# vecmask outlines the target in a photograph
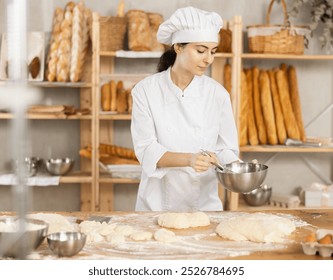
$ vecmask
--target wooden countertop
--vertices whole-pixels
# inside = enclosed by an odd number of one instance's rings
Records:
[[[258,259],[265,260],[310,260],[333,259],[331,258],[325,258],[318,255],[304,255],[301,242],[310,231],[318,228],[333,229],[333,209],[312,209],[292,210],[284,209],[282,210],[260,210],[260,212],[284,215],[295,221],[297,228],[295,232],[290,236],[286,243],[280,244],[276,244],[248,242],[236,242],[225,240],[215,234],[215,229],[222,217],[225,218],[240,215],[241,212],[232,211],[216,212],[205,212],[210,216],[211,222],[211,226],[181,230],[171,230],[179,237],[179,241],[172,243],[162,243],[154,240],[148,241],[134,241],[126,239],[126,241],[118,244],[110,244],[106,242],[99,242],[87,243],[84,248],[79,254],[75,255],[72,259],[91,259],[95,260],[102,259],[160,259],[164,260],[171,259],[213,259],[254,260]],[[111,217],[111,222],[113,223],[132,226],[136,230],[154,231],[160,228],[157,224],[157,219],[159,212],[67,212],[57,212],[72,221],[81,220],[85,220],[91,216],[106,216]],[[48,248],[46,240],[33,255],[32,258],[37,259],[57,259]],[[1,215],[8,215],[8,213],[2,212]],[[245,211],[250,213],[256,211]]]

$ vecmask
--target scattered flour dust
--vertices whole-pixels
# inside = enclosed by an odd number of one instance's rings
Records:
[[[281,243],[253,242],[249,241],[232,241],[222,238],[216,234],[216,227],[222,222],[234,218],[246,215],[248,213],[224,211],[226,212],[214,212],[208,213],[211,225],[208,227],[204,227],[185,229],[175,229],[169,230],[175,233],[176,240],[171,242],[162,242],[156,241],[153,237],[156,231],[163,228],[158,223],[159,213],[154,212],[142,214],[138,213],[133,213],[125,215],[113,215],[109,224],[104,226],[104,230],[99,233],[101,237],[86,243],[82,251],[73,258],[78,259],[115,259],[119,260],[134,259],[161,259],[165,260],[170,259],[223,259],[233,257],[249,255],[259,251],[271,251],[286,248],[293,240],[289,239]],[[50,254],[47,248],[32,257],[38,259],[56,259],[57,257]],[[295,223],[296,227],[306,225],[306,223],[291,215],[282,215]],[[148,232],[149,237],[136,240],[132,235],[142,232]],[[118,232],[115,236],[117,226],[120,232],[127,232],[126,235]]]

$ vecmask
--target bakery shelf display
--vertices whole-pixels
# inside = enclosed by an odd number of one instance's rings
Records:
[[[266,90],[266,94],[261,101],[266,103],[270,100],[270,109],[276,110],[273,100],[268,98],[269,94],[267,84],[272,78],[272,71],[277,69],[267,69],[244,67],[246,61],[265,60],[280,61],[281,72],[289,68],[291,76],[298,72],[292,62],[302,60],[308,61],[315,60],[333,60],[333,55],[301,55],[279,54],[256,54],[243,52],[243,28],[241,16],[235,16],[228,24],[231,31],[232,40],[232,53],[217,53],[214,62],[211,67],[211,76],[227,88],[231,98],[237,126],[240,136],[242,131],[241,121],[242,115],[242,94],[246,89],[244,85],[250,74],[257,76],[258,81],[255,86],[259,92]],[[130,110],[103,110],[103,102],[111,102],[112,90],[112,82],[114,91],[118,84],[128,91],[136,82],[150,73],[124,74],[114,73],[117,58],[136,59],[155,59],[160,57],[161,52],[151,51],[126,51],[122,50],[116,51],[100,51],[96,43],[94,44],[93,61],[93,72],[94,90],[96,97],[93,117],[96,131],[96,149],[102,143],[113,145],[115,130],[114,121],[131,121]],[[284,138],[277,135],[273,138],[266,135],[266,142],[260,143],[258,138],[258,143],[250,146],[248,138],[240,148],[241,153],[290,153],[294,154],[311,153],[328,153],[333,152],[333,147],[328,145],[285,145],[288,134]],[[131,178],[116,178],[100,166],[99,161],[100,153],[96,150],[94,166],[96,170],[95,184],[95,201],[96,209],[103,211],[113,210],[113,204],[114,196],[113,192],[114,184],[138,184],[139,180]],[[93,13],[93,38],[97,41],[99,37],[99,15]],[[229,202],[228,209],[235,210],[239,207],[237,194],[228,193]],[[308,141],[308,136],[299,136],[299,140]],[[103,87],[106,84],[110,85],[105,87],[103,93]],[[109,109],[108,103],[105,109]],[[94,160],[93,154],[90,160]],[[263,118],[263,122],[268,121]],[[278,129],[276,126],[276,134]]]

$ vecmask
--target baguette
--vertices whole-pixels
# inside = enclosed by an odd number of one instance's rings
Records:
[[[248,144],[247,129],[248,109],[248,98],[247,81],[245,72],[244,69],[241,73],[241,91],[240,106],[239,127],[239,146],[243,146]]]
[[[287,71],[289,86],[289,90],[293,112],[294,112],[300,135],[300,140],[305,141],[306,139],[305,129],[304,127],[302,115],[302,111],[299,93],[298,88],[297,76],[295,67],[293,66],[289,66]]]
[[[276,81],[275,75],[273,70],[269,70],[268,73],[270,81],[270,86],[275,115],[275,119],[276,125],[277,135],[279,144],[284,144],[287,137],[287,134],[284,121],[281,105],[278,91]]]
[[[257,127],[259,143],[262,144],[266,144],[267,142],[266,128],[263,116],[261,105],[260,95],[259,82],[259,71],[258,67],[254,66],[253,69],[253,98],[255,117]]]
[[[115,81],[113,80],[112,80],[108,83],[110,83],[111,101],[111,105],[110,105],[111,107],[111,111],[117,111],[117,86]]]
[[[288,137],[296,140],[300,140],[300,135],[295,116],[294,115],[292,107],[289,93],[287,76],[284,70],[277,70],[276,75],[276,79],[279,93],[280,101],[284,118],[286,127],[287,135]]]
[[[124,88],[123,86],[123,82],[122,81],[118,81],[117,86],[117,112],[119,113],[123,113],[127,112],[128,109],[127,96],[126,97],[127,92]]]
[[[251,146],[252,145],[258,145],[259,141],[258,138],[258,134],[256,126],[254,113],[253,96],[253,80],[252,69],[248,69],[244,72],[246,73],[247,85],[248,106],[248,113],[247,126],[248,140]]]
[[[111,99],[110,84],[108,83],[106,83],[102,85],[101,90],[101,107],[103,111],[110,111],[111,109]]]
[[[133,102],[132,98],[131,89],[128,89],[127,91],[127,95],[126,95],[127,97],[128,111],[131,115],[132,112]]]
[[[135,153],[133,149],[121,147],[116,145],[105,144],[101,143],[99,147],[99,150],[101,154],[107,154],[111,156],[115,156],[123,158],[132,159],[137,160]]]
[[[278,142],[276,128],[276,124],[275,120],[274,111],[270,87],[269,77],[267,71],[263,70],[261,70],[259,75],[260,91],[261,103],[263,114],[263,116],[267,131],[267,139],[269,144],[273,145],[277,145]]]
[[[232,87],[231,78],[231,65],[228,63],[227,62],[224,66],[223,79],[223,84],[228,93],[231,94]]]

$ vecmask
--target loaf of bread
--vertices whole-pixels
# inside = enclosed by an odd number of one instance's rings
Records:
[[[117,85],[115,81],[114,80],[110,80],[109,84],[110,86],[111,102],[110,108],[113,112],[117,111]]]
[[[295,116],[293,110],[290,98],[288,82],[287,76],[285,71],[280,69],[281,70],[277,70],[276,75],[276,79],[282,110],[285,122],[287,134],[288,137],[296,140],[300,140],[300,135]]]
[[[267,71],[263,70],[261,70],[259,76],[260,92],[262,111],[267,133],[267,139],[269,144],[273,145],[277,145],[278,141],[276,127],[275,117],[272,98],[271,94],[269,77]]]
[[[231,53],[232,49],[232,32],[230,29],[222,28],[221,28],[219,33],[220,41],[218,47],[217,52],[230,53]]]
[[[245,71],[247,83],[246,82],[247,86],[248,108],[247,129],[248,136],[248,140],[251,146],[252,145],[259,145],[258,134],[255,119],[253,99],[253,73],[252,69],[246,69]]]
[[[131,89],[127,89],[126,91],[127,91],[126,97],[127,96],[128,112],[129,113],[131,114],[132,112],[133,102],[132,98]]]
[[[101,90],[101,107],[103,111],[110,111],[111,109],[111,95],[110,84],[108,83],[106,83],[102,85]]]
[[[122,81],[118,81],[117,86],[117,112],[120,113],[124,113],[128,111],[127,95],[127,91],[124,88],[123,83]]]
[[[106,148],[106,152],[103,151],[104,147],[104,146],[100,149],[99,157],[99,161],[100,161],[105,164],[139,164],[138,160],[135,158],[127,158],[119,156],[115,154],[110,154]],[[91,145],[85,147],[79,151],[80,156],[91,159],[92,157],[92,150]],[[125,149],[125,148],[118,147],[118,148]],[[104,145],[105,145],[106,144],[101,144]]]
[[[101,143],[99,147],[99,152],[102,154],[107,154],[111,156],[115,156],[127,159],[130,159],[137,160],[135,153],[133,149],[123,147],[115,145],[105,144],[106,143]]]
[[[253,94],[254,110],[256,123],[257,127],[259,143],[262,144],[267,144],[267,140],[266,127],[263,116],[261,102],[259,84],[259,70],[257,66],[254,66],[252,71],[253,77]]]
[[[300,135],[300,140],[305,141],[306,139],[306,135],[304,126],[303,122],[302,111],[301,103],[298,88],[298,84],[296,70],[294,66],[289,66],[287,70],[288,78],[289,90],[291,102],[293,110],[295,116],[299,131]]]
[[[71,53],[70,76],[70,82],[78,82],[81,78],[84,63],[86,55],[88,49],[89,35],[89,29],[87,21],[88,21],[87,17],[88,13],[86,8],[83,2],[79,2],[81,3],[76,4],[73,10],[73,23],[72,28],[71,49]]]
[[[46,65],[45,76],[48,81],[52,82],[56,80],[56,75],[57,71],[56,69],[58,58],[57,51],[58,53],[58,48],[60,40],[61,29],[60,27],[64,17],[64,10],[60,8],[56,8],[54,14],[53,19],[51,36],[50,40],[50,44],[47,57],[46,60]]]
[[[157,13],[147,13],[149,20],[150,27],[151,43],[151,51],[164,51],[164,45],[158,42],[157,40],[157,36],[156,36],[158,29],[160,25],[163,21],[163,17],[161,14]]]
[[[56,74],[56,80],[59,82],[65,82],[69,81],[69,77],[71,60],[71,50],[72,44],[71,40],[72,36],[73,14],[73,11],[75,6],[74,2],[70,2],[66,5],[64,17],[60,27],[61,30],[60,35],[60,39],[57,53],[58,57],[56,68],[57,73]]]
[[[128,28],[128,46],[130,50],[135,51],[151,51],[151,33],[148,15],[145,11],[139,10],[130,10],[127,12]]]
[[[30,74],[33,79],[35,79],[38,75],[39,74],[41,65],[39,57],[37,56],[38,57],[34,57],[30,63],[29,62],[28,69]]]
[[[238,128],[239,136],[239,146],[243,146],[248,144],[247,127],[248,113],[248,97],[247,80],[246,75],[244,69],[241,73],[241,91],[240,104],[239,125],[239,130]]]
[[[231,94],[232,86],[231,69],[231,65],[228,63],[227,62],[224,66],[223,77],[223,82],[224,88],[229,92],[227,93]]]
[[[270,87],[271,91],[274,110],[275,116],[275,120],[277,133],[278,141],[279,144],[284,144],[286,140],[287,136],[282,110],[278,91],[276,81],[275,75],[273,70],[269,70],[268,73],[270,81]]]

